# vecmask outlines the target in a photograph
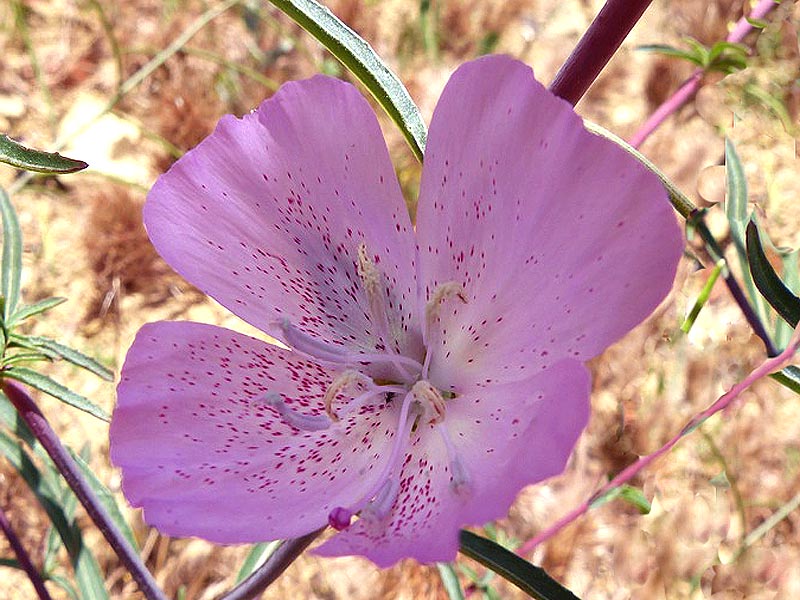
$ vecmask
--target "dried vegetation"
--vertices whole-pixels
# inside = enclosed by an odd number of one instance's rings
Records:
[[[101,127],[88,128],[89,144],[69,146],[77,159],[94,146],[107,149],[87,173],[34,184],[15,197],[25,233],[26,298],[67,295],[71,303],[35,326],[118,367],[135,332],[142,323],[159,318],[187,318],[243,327],[173,274],[150,247],[139,215],[147,186],[181,154],[207,135],[223,112],[243,113],[256,105],[280,83],[322,71],[347,76],[312,40],[266,3],[245,2],[215,19],[119,101]],[[761,382],[728,414],[715,418],[635,482],[653,502],[653,512],[644,516],[619,501],[595,510],[535,551],[534,559],[584,598],[800,598],[800,513],[794,511],[754,540],[747,537],[800,490],[800,410],[797,399],[771,382]],[[594,415],[566,474],[523,493],[500,528],[514,539],[525,539],[553,522],[567,508],[580,503],[602,480],[671,438],[692,414],[707,405],[758,362],[763,351],[720,286],[688,338],[678,332],[680,318],[707,276],[687,259],[672,296],[649,321],[594,362]],[[11,0],[0,7],[0,128],[33,145],[50,147],[76,107],[91,111],[115,96],[121,84],[181,34],[212,3],[190,0],[128,1]],[[646,143],[644,150],[689,192],[718,188],[719,171],[705,171],[721,162],[722,134],[733,135],[747,164],[755,201],[767,211],[767,224],[775,242],[798,246],[797,158],[783,148],[790,143],[784,120],[796,123],[798,106],[797,9],[787,2],[759,42],[760,55],[747,71],[707,89]],[[596,11],[600,1],[438,0],[421,4],[405,0],[335,0],[330,6],[394,66],[428,116],[451,68],[482,51],[510,52],[533,64],[541,79],[550,79]],[[630,134],[692,69],[673,61],[632,51],[635,43],[678,43],[685,34],[707,44],[724,38],[730,21],[741,16],[742,0],[682,1],[655,4],[579,108],[585,114],[623,135]],[[359,559],[324,560],[304,555],[265,596],[269,598],[446,598],[435,569],[407,563],[381,573]],[[184,588],[186,600],[213,598],[230,585],[245,549],[216,547],[198,540],[169,540],[146,528],[137,513],[129,512],[150,567],[171,598]],[[0,459],[0,499],[36,560],[41,560],[47,521],[12,469]],[[68,443],[78,447],[91,438],[94,469],[116,490],[120,481],[108,463],[105,427],[44,399],[42,405]],[[80,517],[115,598],[137,598],[134,586],[85,517]],[[419,170],[396,131],[383,121],[401,181],[412,205]],[[58,378],[110,409],[114,390],[60,365],[52,365]],[[21,576],[4,568],[0,582],[0,597],[25,598],[29,589]],[[492,583],[504,598],[520,595],[495,579]],[[701,195],[717,224],[713,194]],[[10,184],[10,169],[0,169],[0,184]],[[9,555],[4,539],[0,541],[0,556]],[[738,128],[729,130],[735,112]]]

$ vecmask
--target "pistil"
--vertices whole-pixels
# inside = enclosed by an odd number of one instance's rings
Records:
[[[360,512],[362,517],[371,519],[384,518],[388,515],[394,503],[399,487],[399,482],[396,486],[392,481],[399,478],[398,468],[408,446],[412,427],[418,413],[417,402],[413,393],[409,392],[405,396],[401,409],[391,454],[388,460],[375,483],[362,498],[350,507],[336,507],[329,514],[329,524],[337,530],[345,529],[350,523],[353,516]],[[372,506],[369,511],[362,512],[368,506]]]

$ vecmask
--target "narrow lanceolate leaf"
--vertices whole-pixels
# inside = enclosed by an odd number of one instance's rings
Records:
[[[764,252],[756,224],[752,221],[747,225],[746,236],[747,256],[755,284],[763,296],[782,318],[794,328],[800,320],[800,299],[787,288],[775,272],[768,260]]]
[[[113,372],[94,359],[85,355],[78,351],[55,341],[49,338],[38,336],[25,336],[25,340],[30,344],[39,349],[47,351],[77,366],[85,369],[97,375],[107,381],[113,381]],[[18,336],[14,336],[12,339],[16,340]]]
[[[3,222],[2,278],[3,316],[3,322],[8,323],[10,315],[14,312],[19,301],[20,293],[20,281],[22,266],[22,237],[16,213],[7,194],[0,187],[0,210]]]
[[[22,307],[9,317],[8,328],[10,328],[22,321],[30,317],[43,313],[65,302],[68,299],[60,297],[47,298],[33,304]]]
[[[591,504],[591,508],[595,508],[607,503],[618,498],[627,502],[637,508],[641,514],[648,514],[651,510],[651,504],[640,489],[626,484],[612,489],[595,499]]]
[[[124,518],[117,502],[113,495],[103,483],[99,480],[90,467],[83,458],[73,451],[69,449],[71,455],[81,470],[82,474],[109,515],[117,527],[128,540],[133,548],[138,551],[139,547],[135,537],[130,527]]]
[[[800,262],[800,249],[792,251],[783,251],[779,250],[781,254],[782,272],[782,279],[785,286],[794,294],[800,294]],[[774,337],[776,346],[781,349],[786,347],[789,342],[793,330],[783,319],[776,319]]]
[[[800,395],[800,367],[791,365],[786,367],[782,371],[769,375],[774,379],[789,389]]]
[[[25,367],[11,367],[2,371],[3,375],[23,383],[50,395],[70,405],[105,421],[110,421],[110,417],[107,412],[84,397],[72,391],[48,377]]]
[[[319,41],[328,50],[366,87],[401,130],[416,157],[421,161],[423,156],[426,140],[426,128],[419,111],[406,89],[397,77],[385,64],[365,40],[359,36],[325,7],[313,0],[269,0],[276,6]]]
[[[20,169],[51,174],[64,174],[79,171],[86,168],[88,164],[83,161],[77,160],[62,156],[57,153],[50,153],[28,148],[11,139],[6,135],[0,135],[0,161]]]
[[[449,600],[464,600],[465,597],[456,572],[452,564],[450,563],[437,563],[436,566],[443,584],[444,589],[448,596]]]
[[[237,575],[236,582],[237,584],[243,581],[266,562],[281,545],[282,541],[278,540],[277,541],[267,542],[256,544],[252,547],[245,559]]]
[[[720,259],[716,264],[707,280],[689,314],[681,326],[681,331],[688,334],[702,309],[705,305],[717,280],[725,265],[724,259]]]
[[[81,590],[81,596],[86,599],[105,600],[108,596],[104,586],[102,574],[96,561],[89,551],[76,524],[67,517],[62,508],[59,490],[53,489],[47,483],[47,478],[43,476],[22,447],[0,431],[0,452],[20,474],[39,502],[53,525],[57,530],[70,557],[78,585]]]
[[[747,254],[745,238],[745,231],[748,221],[747,211],[748,191],[744,168],[732,142],[726,138],[725,143],[726,196],[725,209],[731,235],[737,254],[741,269],[743,282],[748,294],[752,306],[761,321],[765,323],[766,308],[753,280]]]
[[[577,600],[577,596],[553,579],[542,569],[533,565],[516,554],[506,549],[492,541],[465,530],[461,530],[460,535],[460,551],[465,555],[482,564],[521,589],[533,598],[540,600]]]
[[[747,224],[747,211],[748,191],[743,166],[732,142],[726,138],[725,143],[725,163],[727,190],[725,205],[725,210],[731,229],[731,235],[737,247],[744,254],[745,241],[744,236],[744,231]]]

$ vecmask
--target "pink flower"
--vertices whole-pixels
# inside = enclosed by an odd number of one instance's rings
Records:
[[[111,428],[111,457],[122,470],[124,492],[132,505],[143,507],[147,521],[170,536],[194,535],[225,544],[301,536],[328,523],[340,531],[315,551],[323,555],[363,554],[383,567],[409,556],[423,562],[452,560],[458,548],[458,528],[502,517],[521,488],[561,472],[588,417],[590,381],[583,364],[644,319],[669,292],[682,248],[681,236],[664,191],[656,178],[616,146],[587,132],[569,105],[545,91],[525,65],[505,57],[488,57],[463,65],[448,81],[431,123],[414,232],[375,115],[355,87],[324,76],[287,84],[249,116],[223,118],[214,133],[157,181],[144,208],[147,230],[158,251],[179,273],[249,323],[282,341],[289,350],[215,326],[184,322],[158,322],[143,326],[127,356]]]

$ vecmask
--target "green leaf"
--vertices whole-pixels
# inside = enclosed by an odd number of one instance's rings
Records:
[[[47,579],[52,581],[64,590],[72,600],[81,600],[74,587],[71,583],[67,578],[62,576],[55,573],[51,573],[47,575]]]
[[[489,540],[466,530],[460,530],[460,551],[465,555],[482,564],[510,582],[532,597],[538,600],[578,600],[575,595],[552,578],[542,569],[533,565],[516,554]]]
[[[7,326],[10,328],[22,321],[30,317],[43,313],[65,302],[68,299],[61,297],[54,297],[44,299],[31,305],[24,306],[10,316]]]
[[[45,350],[77,366],[87,370],[107,381],[113,381],[114,377],[113,372],[94,359],[85,355],[78,351],[49,338],[38,336],[25,336],[24,339],[30,344],[39,349]],[[12,336],[12,340],[16,341],[23,336]]]
[[[237,585],[249,576],[267,561],[272,554],[280,547],[283,541],[277,540],[278,541],[267,542],[256,544],[252,547],[245,559],[237,575],[236,581]]]
[[[747,46],[743,44],[724,41],[719,41],[712,46],[709,53],[709,58],[712,62],[727,52],[729,56],[744,58],[748,55],[749,50]]]
[[[800,395],[800,367],[791,365],[786,367],[782,371],[769,375],[774,379],[791,390]]]
[[[767,315],[768,311],[762,297],[758,292],[749,263],[745,241],[745,231],[748,221],[747,213],[748,193],[747,183],[743,165],[732,142],[726,138],[725,143],[726,197],[724,205],[731,236],[737,255],[741,272],[743,284],[749,298],[749,302],[760,322],[768,323]]]
[[[2,295],[4,300],[2,317],[4,323],[8,323],[10,316],[15,310],[20,298],[20,282],[22,267],[22,236],[16,213],[6,192],[0,187],[0,210],[3,222],[2,278]]]
[[[24,570],[21,564],[15,559],[0,558],[0,566]]]
[[[444,588],[450,600],[464,600],[465,598],[463,591],[452,563],[435,563]]]
[[[2,371],[3,375],[14,379],[50,395],[70,405],[105,421],[110,421],[110,417],[107,412],[84,397],[72,391],[48,377],[25,367],[10,367]]]
[[[694,53],[690,51],[680,49],[669,45],[659,44],[650,44],[635,47],[637,50],[654,53],[666,56],[673,57],[688,61],[698,66],[704,66],[701,59]]]
[[[710,63],[710,53],[709,49],[697,40],[686,35],[683,39],[684,42],[691,47],[690,51],[696,58],[699,64],[705,69]]]
[[[80,171],[89,165],[83,161],[68,158],[56,153],[49,153],[28,148],[11,139],[6,135],[0,134],[0,161],[20,169],[51,174],[65,174]]]
[[[745,16],[746,21],[755,29],[763,29],[768,25],[768,21],[761,19],[752,18],[748,16]]]
[[[591,504],[591,508],[596,508],[616,499],[621,499],[636,507],[641,514],[649,514],[652,507],[650,503],[641,490],[627,484],[624,484],[618,487],[613,488],[604,494],[595,499]]]
[[[313,0],[270,0],[272,4],[281,10],[315,38],[327,49],[366,87],[401,130],[416,157],[422,162],[426,139],[426,127],[417,108],[406,89],[397,77],[385,64],[365,40],[359,36],[325,7]]]
[[[800,299],[787,288],[775,272],[768,260],[764,252],[756,224],[752,220],[746,227],[747,256],[756,286],[763,296],[782,318],[795,328],[800,320]]]
[[[98,499],[122,534],[127,538],[133,548],[138,551],[139,547],[133,532],[124,517],[115,498],[108,488],[99,480],[85,460],[70,448],[68,450],[81,470],[84,477]]]
[[[0,454],[4,455],[10,464],[18,471],[45,511],[48,517],[58,532],[70,557],[82,597],[93,600],[104,600],[109,597],[104,587],[102,574],[96,561],[84,544],[80,530],[65,514],[61,505],[60,490],[52,489],[22,447],[0,431]]]
[[[681,327],[682,332],[688,334],[702,309],[705,305],[715,284],[725,265],[725,261],[721,258],[715,265],[711,273],[698,296],[696,301]]]
[[[792,251],[788,251],[778,248],[781,257],[783,282],[790,291],[795,294],[800,294],[800,263],[797,262],[800,257],[800,249]],[[774,336],[776,347],[783,350],[789,342],[793,330],[783,319],[776,319]]]

